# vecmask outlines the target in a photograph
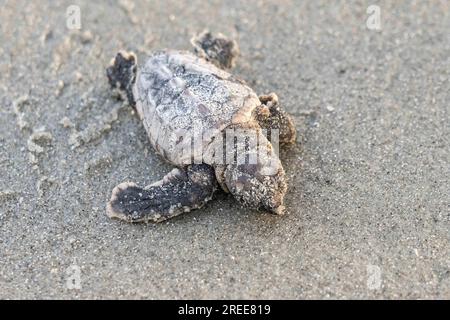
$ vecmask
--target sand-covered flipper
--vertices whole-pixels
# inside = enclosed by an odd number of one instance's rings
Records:
[[[107,206],[107,212],[108,216],[131,222],[160,222],[180,214],[202,207],[206,202],[210,200],[217,186],[214,170],[211,166],[203,164],[196,164],[188,166],[185,170],[175,168],[161,180],[151,185],[146,188],[142,188],[133,183],[123,183],[114,188],[111,199]]]
[[[289,145],[294,143],[296,139],[296,128],[292,116],[287,113],[280,105],[278,97],[275,93],[260,96],[261,105],[255,109],[255,118],[262,129],[268,130],[269,137],[272,130],[278,130],[278,137],[280,145]]]
[[[107,76],[111,87],[119,89],[121,93],[125,94],[126,98],[131,106],[135,107],[135,99],[133,95],[132,89],[136,79],[137,67],[137,58],[135,54],[131,52],[120,51],[111,62],[110,65],[106,70]]]
[[[239,54],[239,48],[237,42],[224,36],[223,34],[219,33],[215,35],[208,31],[203,31],[203,32],[195,36],[191,39],[191,43],[194,47],[194,51],[198,56],[211,62],[220,68],[225,69],[229,69],[233,67],[236,59]]]

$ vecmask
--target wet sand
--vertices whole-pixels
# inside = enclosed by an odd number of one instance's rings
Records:
[[[94,3],[87,1],[0,1],[0,298],[248,298],[253,299],[344,298],[450,298],[450,140],[450,3],[446,1],[379,1],[381,17],[380,32],[366,27],[368,1],[214,1],[210,5],[203,1],[132,2],[123,0]],[[234,37],[240,45],[241,55],[233,72],[247,81],[259,95],[276,91],[284,107],[294,116],[299,134],[298,144],[280,154],[290,181],[286,201],[289,215],[279,217],[243,209],[230,196],[220,193],[203,209],[160,224],[128,224],[108,219],[104,210],[114,185],[129,180],[144,186],[163,177],[171,168],[153,152],[143,127],[130,107],[111,94],[105,75],[106,66],[119,49],[135,50],[141,62],[150,51],[163,48],[190,49],[189,37],[205,28]],[[67,29],[66,8],[75,2],[81,10],[81,30]]]

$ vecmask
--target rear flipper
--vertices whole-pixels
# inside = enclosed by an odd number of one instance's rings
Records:
[[[229,39],[220,33],[213,35],[210,31],[205,31],[195,36],[191,39],[191,43],[194,47],[195,53],[199,56],[213,63],[220,68],[225,69],[229,69],[233,67],[236,58],[239,54],[239,50],[237,42]]]
[[[133,95],[132,89],[136,79],[137,65],[137,59],[135,54],[131,52],[120,51],[116,56],[111,62],[110,66],[106,69],[107,76],[111,87],[119,89],[121,93],[125,94],[128,101],[131,106],[135,107],[135,99]]]
[[[114,188],[111,199],[107,206],[107,213],[109,217],[116,218],[130,222],[160,222],[183,213],[201,207],[212,198],[212,196],[217,187],[214,169],[206,164],[195,164],[187,167],[186,170],[178,169],[174,169],[161,180],[145,188],[141,188],[133,183],[123,183]]]

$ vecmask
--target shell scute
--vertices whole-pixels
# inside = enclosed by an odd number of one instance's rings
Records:
[[[237,119],[241,121],[250,121],[249,117],[241,116],[246,115],[260,104],[259,99],[252,89],[223,70],[204,60],[188,52],[172,51],[161,51],[150,56],[146,63],[139,71],[135,91],[137,95],[137,109],[153,144],[167,160],[178,166],[190,161],[191,154],[184,151],[180,148],[185,146],[188,139],[180,139],[180,134],[188,134],[194,139],[201,139],[204,132],[210,130],[221,131]],[[204,148],[212,141],[203,141]],[[199,151],[194,149],[194,153]]]

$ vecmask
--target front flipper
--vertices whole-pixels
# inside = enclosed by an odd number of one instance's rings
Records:
[[[261,105],[255,109],[255,117],[262,129],[265,129],[269,131],[278,130],[279,137],[279,143],[282,145],[288,145],[294,143],[296,139],[296,128],[292,118],[280,105],[277,95],[274,92],[269,94],[260,96]]]
[[[234,66],[234,62],[236,58],[239,54],[239,50],[237,42],[229,39],[220,33],[213,35],[210,31],[205,31],[195,36],[191,39],[191,43],[194,47],[195,53],[199,56],[213,63],[220,68],[225,69],[229,69]]]
[[[123,183],[114,188],[111,199],[107,206],[107,213],[109,217],[116,218],[130,222],[145,222],[149,221],[160,222],[193,209],[202,207],[205,203],[211,199],[213,194],[217,187],[214,169],[206,164],[195,164],[187,167],[186,170],[174,169],[161,180],[145,188],[141,188],[133,183]]]

